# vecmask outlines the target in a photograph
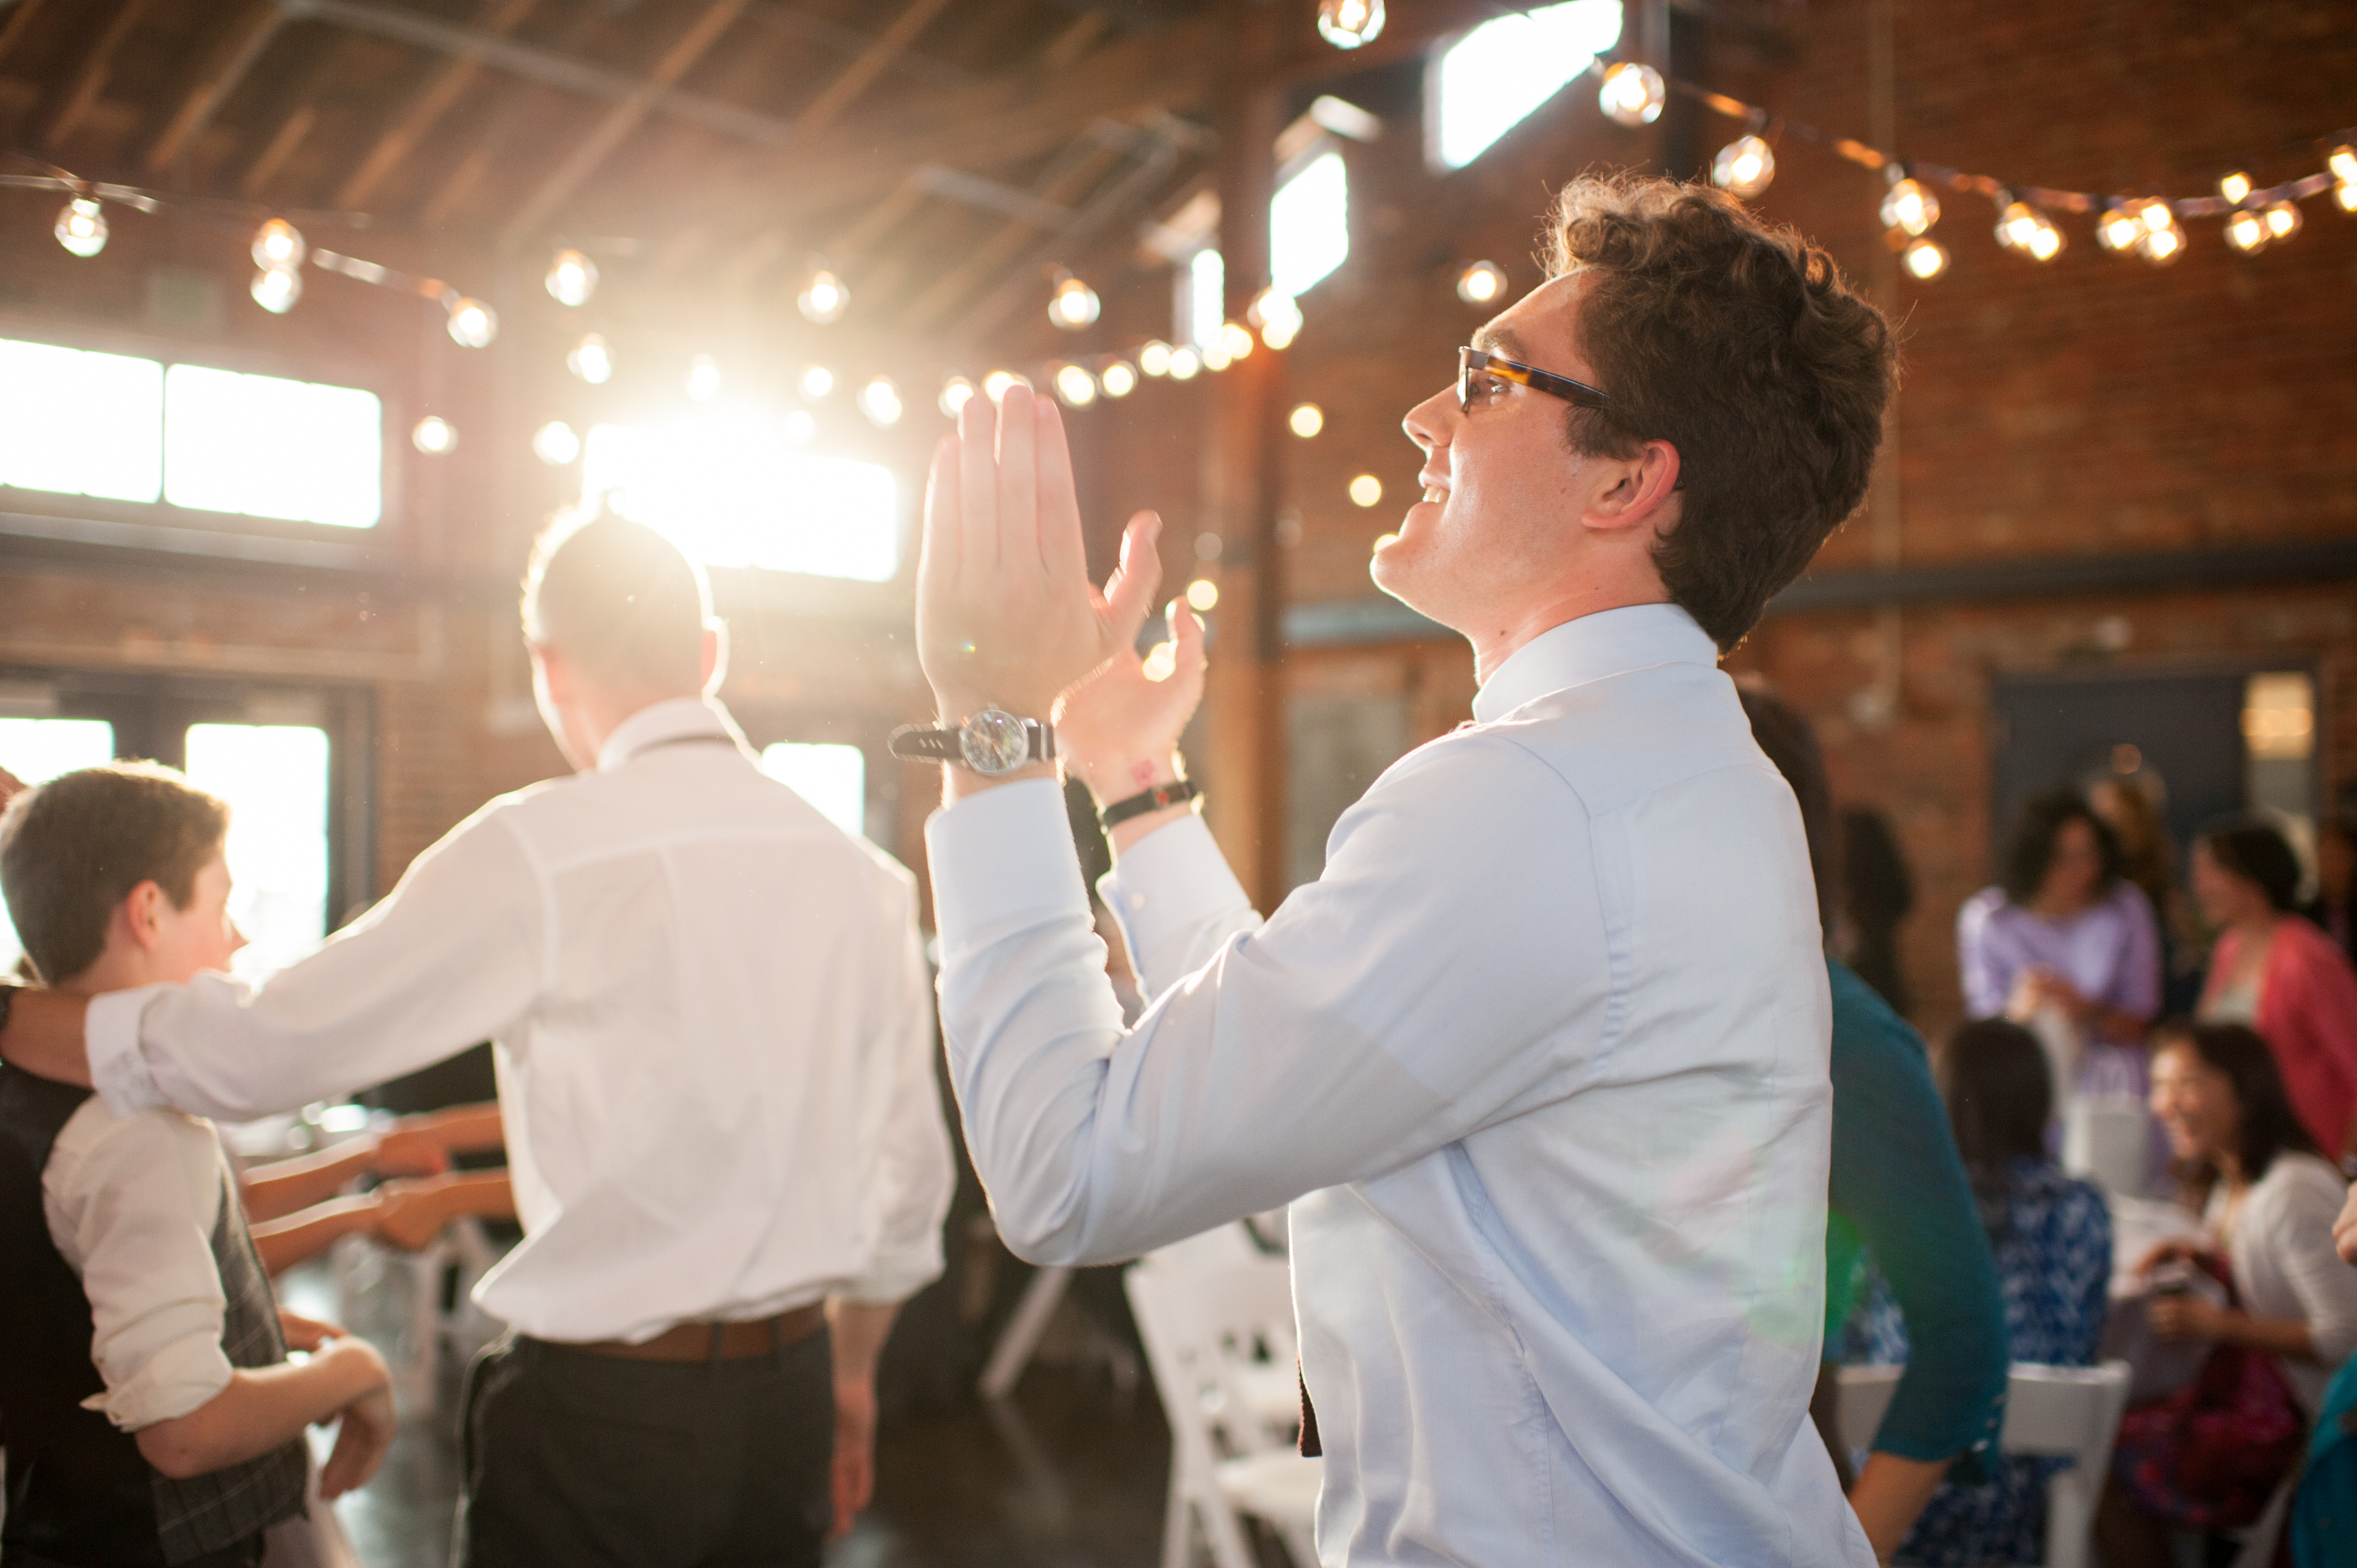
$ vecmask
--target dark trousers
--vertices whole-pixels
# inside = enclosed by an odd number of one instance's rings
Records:
[[[828,1335],[823,1330],[763,1356],[692,1364],[615,1359],[512,1334],[485,1351],[470,1370],[461,1416],[462,1492],[453,1568],[815,1568],[832,1516],[829,1486],[834,1417]]]

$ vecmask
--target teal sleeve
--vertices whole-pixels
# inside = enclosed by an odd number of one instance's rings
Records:
[[[1830,1206],[1838,1218],[1829,1240],[1829,1261],[1842,1224],[1852,1228],[1884,1275],[1904,1317],[1910,1348],[1909,1363],[1872,1447],[1920,1462],[1943,1460],[1995,1442],[2001,1426],[2009,1355],[2002,1298],[1993,1255],[1920,1036],[1847,968],[1829,960],[1833,1004],[1832,1079],[1835,1091]]]

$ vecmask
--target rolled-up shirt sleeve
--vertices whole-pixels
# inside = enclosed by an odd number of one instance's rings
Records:
[[[163,1105],[230,1120],[246,1120],[340,1096],[431,1065],[501,1031],[543,993],[551,961],[545,882],[494,805],[417,858],[392,895],[315,954],[257,980],[207,972],[184,984],[150,987],[93,998],[84,1031],[93,1083],[109,1107],[123,1116]]]
[[[227,1388],[233,1373],[221,1345],[226,1304],[210,1243],[227,1192],[227,1175],[214,1134],[205,1123],[167,1110],[116,1119],[93,1101],[61,1133],[44,1176],[45,1208],[53,1241],[81,1277],[93,1324],[92,1357],[105,1389],[83,1402],[123,1430],[134,1431],[192,1412]]]
[[[1609,988],[1595,872],[1578,800],[1552,770],[1512,742],[1469,734],[1429,746],[1396,765],[1337,826],[1327,869],[1259,928],[1200,824],[1180,821],[1134,845],[1109,888],[1155,999],[1125,1031],[1091,918],[1060,792],[1040,780],[971,796],[935,817],[927,829],[942,942],[942,1027],[969,1146],[1009,1246],[1039,1262],[1114,1262],[1322,1187],[1378,1175],[1581,1084],[1568,1014],[1601,1004]],[[1553,820],[1565,825],[1501,864],[1494,822]],[[1462,872],[1477,863],[1494,874],[1477,883]]]

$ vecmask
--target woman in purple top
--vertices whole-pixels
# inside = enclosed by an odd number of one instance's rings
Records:
[[[2060,1015],[2081,1044],[2077,1071],[2063,1083],[2079,1094],[2143,1095],[2147,1083],[2140,1042],[2161,1005],[2158,925],[2147,895],[2123,875],[2119,851],[2110,831],[2077,792],[2064,789],[2036,797],[2026,805],[2007,839],[2000,883],[1971,897],[1958,913],[1957,940],[1966,1010],[1974,1017],[2007,1016],[2026,1024]]]

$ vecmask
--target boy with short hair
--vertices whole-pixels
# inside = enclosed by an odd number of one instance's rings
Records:
[[[265,1529],[305,1512],[307,1425],[339,1421],[338,1441],[320,1479],[328,1498],[363,1482],[382,1460],[394,1424],[386,1366],[367,1343],[277,1309],[211,1123],[165,1109],[118,1118],[90,1092],[0,1066],[0,1408],[7,1425],[7,1501],[0,1551],[9,1566],[100,1563],[226,1568],[260,1562]],[[184,980],[202,970],[225,968],[243,940],[227,915],[226,806],[160,766],[120,763],[66,774],[16,798],[0,819],[0,887],[29,960],[50,988],[85,994]],[[312,1352],[304,1364],[288,1363],[289,1348]]]

